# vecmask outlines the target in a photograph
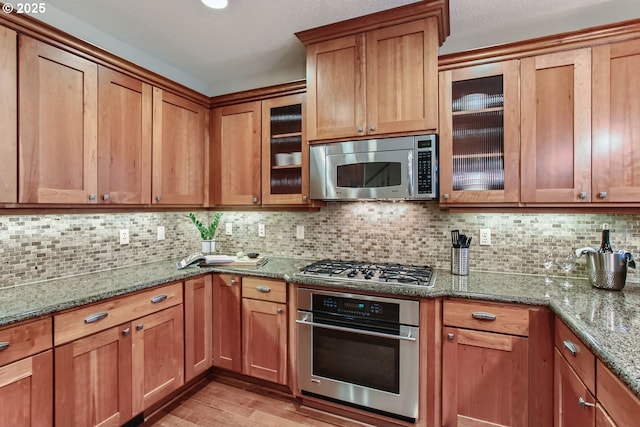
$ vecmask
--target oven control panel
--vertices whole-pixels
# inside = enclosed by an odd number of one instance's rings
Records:
[[[313,309],[314,311],[360,317],[373,318],[381,320],[398,321],[398,304],[382,302],[339,297],[335,296],[321,295],[314,295],[313,302]]]

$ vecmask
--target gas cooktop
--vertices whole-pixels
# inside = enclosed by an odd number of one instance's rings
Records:
[[[371,263],[354,261],[332,260],[323,260],[312,263],[301,269],[300,274],[315,277],[324,277],[335,279],[350,281],[377,282],[392,284],[415,286],[434,286],[435,274],[431,267],[423,265],[405,265],[389,263]]]

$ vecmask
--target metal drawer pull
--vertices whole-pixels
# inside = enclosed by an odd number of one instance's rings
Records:
[[[123,330],[122,333],[122,334],[126,336],[130,334],[130,328],[127,328]]]
[[[142,330],[144,326],[142,325],[144,324],[139,324],[136,326],[136,330]]]
[[[483,320],[492,321],[496,320],[497,316],[494,314],[486,312],[473,312],[472,315],[473,318],[479,320]]]
[[[167,299],[167,295],[159,295],[154,297],[149,301],[154,304],[161,302]]]
[[[283,313],[283,309],[281,308],[277,308],[276,312],[279,314]]]
[[[6,350],[10,345],[10,342],[0,342],[0,351]]]
[[[447,336],[448,340],[453,340],[455,336],[455,334],[453,333],[448,333]]]
[[[407,336],[395,335],[363,330],[349,328],[324,324],[320,324],[313,322],[302,320],[296,320],[296,324],[306,325],[314,327],[333,330],[353,333],[362,335],[373,336],[392,339],[396,340],[417,341],[417,339],[411,336],[411,333]]]
[[[563,343],[564,347],[574,356],[577,356],[577,352],[578,352],[577,348],[575,345],[575,344],[568,340],[564,340]]]
[[[581,396],[578,401],[580,406],[582,409],[586,409],[588,407],[594,407],[597,406],[593,403],[588,402],[584,399]]]
[[[256,290],[260,292],[267,293],[268,293],[272,290],[269,287],[265,286],[256,286]]]
[[[100,312],[92,315],[84,319],[84,323],[89,324],[89,323],[93,323],[101,320],[107,317],[109,313],[104,312]]]

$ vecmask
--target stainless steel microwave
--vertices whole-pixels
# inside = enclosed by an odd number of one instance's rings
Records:
[[[343,142],[314,145],[310,146],[310,195],[311,199],[334,200],[432,200],[438,197],[438,180],[437,135],[410,136],[365,140]]]

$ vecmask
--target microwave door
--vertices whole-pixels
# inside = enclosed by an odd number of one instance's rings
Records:
[[[327,199],[345,200],[352,199],[402,199],[411,197],[413,150],[395,150],[389,151],[327,155]]]

